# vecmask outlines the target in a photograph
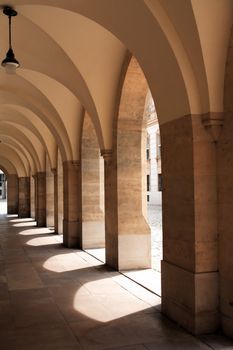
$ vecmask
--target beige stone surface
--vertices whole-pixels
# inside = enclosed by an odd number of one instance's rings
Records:
[[[63,232],[63,220],[64,214],[63,191],[63,168],[61,156],[60,152],[58,150],[57,155],[57,194],[58,198],[57,202],[58,208],[57,227],[56,231],[58,234],[62,234]]]
[[[18,190],[19,192],[18,185],[18,176],[15,174],[8,174],[7,177],[7,210],[8,214],[17,214],[18,212]]]
[[[151,267],[151,236],[147,234],[141,234],[143,235],[138,234],[132,235],[134,234],[127,234],[129,235],[123,234],[125,235],[119,235],[118,239],[119,259],[119,264],[118,266],[120,271],[122,270],[135,269],[139,269]]]
[[[201,334],[213,332],[217,329],[219,324],[218,303],[218,273],[214,272],[196,274],[180,268],[165,261],[162,261],[162,311],[181,325],[195,334]]]
[[[35,214],[36,216],[35,209],[35,181],[34,176],[30,176],[30,208],[31,213],[30,217],[35,219]]]
[[[48,159],[48,155],[46,158],[46,226],[49,227],[54,227],[54,218],[55,214],[54,213],[54,175],[50,168],[49,160]]]
[[[83,127],[81,160],[82,174],[82,249],[97,248],[101,248],[105,246],[105,234],[104,211],[103,205],[104,195],[104,191],[101,185],[103,175],[103,171],[101,168],[103,165],[100,158],[100,150],[95,130],[89,116],[86,113],[84,120]]]
[[[19,188],[18,196],[19,206],[19,211],[18,213],[19,217],[30,217],[30,178],[28,177],[19,177]]]
[[[163,194],[163,256],[162,285],[163,311],[185,327],[194,333],[213,331],[218,328],[219,320],[218,309],[219,279],[217,207],[217,196],[216,151],[214,143],[202,122],[202,115],[187,116],[161,126],[162,148]]]
[[[90,221],[82,221],[82,230],[83,240],[82,247],[83,249],[87,249],[100,248],[105,247],[105,227],[104,220],[94,220],[95,214],[94,212],[93,214],[93,219]],[[103,219],[103,214],[101,211],[101,215]]]
[[[35,177],[36,179],[36,188],[35,186],[36,192],[36,208],[35,206],[36,213],[36,217],[37,225],[40,227],[46,226],[46,172],[38,172]]]
[[[53,176],[53,186],[54,184],[53,192],[54,196],[53,200],[54,206],[53,214],[54,214],[53,220],[54,226],[54,232],[57,233],[58,233],[58,206],[59,208],[58,201],[59,198],[58,193],[58,169],[56,168],[52,168],[54,169],[51,169]]]
[[[82,211],[81,184],[81,166],[80,161],[68,161],[63,163],[63,207],[64,211],[63,228],[63,234],[64,242],[65,246],[72,248],[77,247],[75,248],[81,247],[82,239]]]
[[[224,124],[217,148],[218,174],[218,202],[219,248],[220,291],[220,309],[222,324],[225,333],[232,337],[233,331],[233,293],[233,281],[232,277],[233,261],[232,248],[233,250],[232,231],[233,218],[232,214],[233,206],[232,200],[233,188],[232,176],[233,162],[233,145],[232,134],[233,126],[232,117],[233,113],[232,106],[232,45],[230,45],[226,67],[226,77],[224,89],[224,107],[225,111],[224,118]]]

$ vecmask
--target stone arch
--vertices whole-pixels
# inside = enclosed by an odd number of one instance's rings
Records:
[[[0,157],[0,168],[2,168],[7,175],[10,174],[17,174],[17,171],[15,167],[12,162],[11,162],[7,159],[1,156]]]
[[[5,122],[1,122],[0,120],[1,129],[0,136],[2,140],[6,143],[12,144],[12,146],[16,146],[23,153],[27,160],[33,173],[35,173],[36,170],[39,171],[42,169],[43,164],[41,164],[41,160],[39,159],[37,151],[34,145],[35,145],[34,139],[30,140],[27,135],[17,128],[17,126],[10,124],[12,123]]]
[[[7,105],[17,110],[19,107],[22,111],[22,107],[26,114],[29,110],[30,114],[32,113],[42,120],[47,126],[51,132],[54,136],[61,150],[62,154],[64,160],[72,158],[72,153],[69,140],[64,126],[65,125],[61,126],[62,122],[56,112],[56,118],[48,118],[48,115],[51,115],[51,113],[45,112],[43,106],[35,98],[33,102],[29,97],[21,96],[20,93],[16,94],[9,91],[3,91],[3,89],[0,93],[0,100],[2,105]],[[57,123],[62,127],[58,130],[56,127]]]
[[[5,154],[7,156],[0,156],[10,161],[14,165],[17,170],[17,173],[19,177],[24,177],[28,175],[28,173],[23,162],[16,151],[16,150],[7,145],[1,144],[0,145],[0,150],[1,154]]]
[[[150,229],[144,216],[145,212],[143,197],[143,190],[145,190],[142,179],[142,167],[145,162],[145,154],[142,153],[142,145],[145,145],[146,139],[145,122],[143,117],[148,85],[145,77],[136,59],[133,56],[130,61],[128,56],[122,70],[124,72],[121,84],[122,88],[119,98],[119,105],[116,111],[113,132],[113,137],[114,141],[111,161],[108,160],[109,152],[105,151],[102,152],[105,159],[105,193],[106,255],[106,262],[110,265],[118,269],[143,268],[151,267],[151,246]],[[111,189],[109,192],[108,181],[111,181]],[[111,216],[111,226],[109,225],[108,216]],[[112,203],[110,206],[110,199]]]
[[[9,122],[14,123],[14,125],[23,126],[30,130],[38,139],[48,154],[51,168],[55,167],[54,162],[54,150],[55,140],[52,134],[46,125],[38,118],[31,112],[27,109],[28,115],[22,113],[18,105],[17,110],[7,105],[0,105],[0,121]]]

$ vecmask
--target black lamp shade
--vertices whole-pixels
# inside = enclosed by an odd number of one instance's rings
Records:
[[[1,64],[4,68],[7,65],[12,65],[16,67],[16,69],[20,65],[17,59],[16,59],[13,51],[11,47],[7,52],[6,57],[2,62]]]

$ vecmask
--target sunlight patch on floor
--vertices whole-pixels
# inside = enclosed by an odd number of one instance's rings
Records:
[[[32,218],[15,218],[17,219],[8,220],[11,222],[15,223],[22,222],[26,222],[30,221],[31,222],[35,220]]]
[[[24,222],[13,224],[14,227],[31,227],[36,226],[36,222],[31,222],[33,221],[29,222]]]
[[[53,245],[59,243],[56,241],[54,241],[53,237],[45,236],[47,237],[42,237],[32,238],[31,240],[27,241],[27,243],[26,244],[30,246],[42,246]]]
[[[80,259],[76,253],[67,253],[55,255],[45,261],[43,265],[44,268],[50,271],[58,273],[62,273],[70,271],[75,271],[87,268],[89,265],[87,262],[82,259]]]
[[[32,229],[24,230],[19,232],[20,235],[37,235],[50,234],[52,233],[50,229],[46,228],[34,228],[36,229]]]
[[[108,322],[124,317],[126,317],[132,314],[146,310],[151,308],[151,306],[139,299],[133,295],[129,295],[129,293],[117,283],[116,283],[110,278],[106,278],[85,283],[76,293],[74,297],[73,306],[75,310],[89,318],[101,322]],[[87,290],[92,294],[88,295],[85,295],[85,290]]]

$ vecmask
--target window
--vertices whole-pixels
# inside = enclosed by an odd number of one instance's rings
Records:
[[[0,188],[0,196],[2,196],[2,190]]]
[[[147,196],[147,202],[151,201],[150,200],[150,196],[148,194]]]
[[[146,159],[149,160],[150,158],[150,151],[148,147],[146,150]]]
[[[150,175],[147,175],[147,191],[150,191]]]
[[[158,174],[158,191],[162,191],[162,174]]]

